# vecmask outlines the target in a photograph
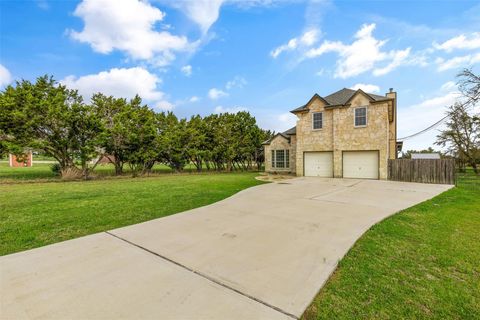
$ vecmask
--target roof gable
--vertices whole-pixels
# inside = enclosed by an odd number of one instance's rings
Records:
[[[284,133],[278,133],[276,134],[270,139],[262,143],[264,145],[268,145],[274,140],[278,137],[280,137],[286,139],[288,141],[290,141],[290,137],[288,136]]]
[[[306,104],[295,109],[290,112],[294,113],[299,112],[308,111],[308,106],[316,99],[320,99],[326,106],[329,105],[329,102],[322,97],[316,93],[312,96],[312,97]]]
[[[291,111],[293,113],[301,112],[305,112],[309,111],[308,106],[315,98],[317,98],[324,102],[326,108],[330,108],[347,105],[351,101],[355,95],[359,93],[363,95],[367,98],[372,102],[384,101],[391,100],[391,98],[374,94],[367,93],[360,89],[355,90],[346,88],[340,90],[326,96],[322,97],[315,93],[311,99],[304,105],[297,108]]]
[[[359,89],[355,91],[348,100],[343,103],[345,105],[350,103],[357,94],[361,94],[367,98],[370,102],[375,101],[375,99],[368,94],[363,91],[364,90]]]

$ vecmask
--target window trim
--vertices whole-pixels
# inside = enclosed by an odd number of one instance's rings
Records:
[[[321,112],[313,112],[312,115],[312,129],[313,131],[322,130],[323,128],[324,117],[323,116],[323,111],[319,111]],[[315,128],[314,125],[315,120],[314,115],[316,114],[322,114],[321,127],[319,128]]]
[[[276,156],[275,160],[276,164],[276,168],[281,169],[285,169],[285,149],[279,149],[275,151]],[[281,160],[283,161],[279,161],[279,157],[278,154],[283,154],[283,158]],[[278,165],[280,164],[281,166]]]
[[[353,123],[355,128],[362,128],[367,127],[368,123],[368,106],[358,106],[360,107],[355,107],[353,110]],[[359,109],[365,109],[365,125],[356,125],[356,110]]]
[[[287,170],[290,169],[290,149],[273,149],[275,150],[271,150],[272,158],[271,160],[272,168],[273,169]],[[283,167],[280,167],[276,164],[280,163],[277,160],[277,151],[283,151],[284,158],[282,164],[283,162]]]
[[[290,150],[288,149],[284,149],[284,156],[285,158],[284,163],[284,167],[285,169],[289,169],[290,167]]]

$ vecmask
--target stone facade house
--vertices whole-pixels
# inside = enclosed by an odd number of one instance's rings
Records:
[[[339,177],[348,178],[387,179],[388,159],[395,159],[397,155],[397,133],[396,120],[397,96],[392,89],[384,96],[364,92],[360,89],[354,90],[345,88],[324,97],[315,94],[306,104],[291,111],[298,117],[297,126],[276,135],[264,143],[265,155],[265,168],[267,172],[292,173],[298,176]]]

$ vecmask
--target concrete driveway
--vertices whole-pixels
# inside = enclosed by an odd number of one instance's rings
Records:
[[[217,203],[160,219],[6,256],[0,258],[1,290],[0,318],[27,319],[235,319],[292,319],[300,316],[355,241],[373,224],[398,211],[430,198],[450,188],[452,186],[349,179],[296,178],[279,183],[266,184],[248,189]]]

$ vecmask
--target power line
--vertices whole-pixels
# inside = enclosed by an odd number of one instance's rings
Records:
[[[402,141],[407,140],[414,137],[424,133],[432,129],[433,129],[439,125],[444,121],[451,115],[449,114],[447,114],[447,115],[433,124],[426,128],[420,131],[402,138],[397,139],[397,141]],[[466,106],[466,110],[469,110],[467,109],[472,108],[476,105],[468,105],[465,103],[461,104],[464,106]]]
[[[397,139],[398,141],[402,141],[407,140],[414,137],[424,133],[432,129],[433,129],[439,125],[449,117],[449,115],[447,115],[433,124],[426,128],[420,131],[415,133],[408,136]]]

